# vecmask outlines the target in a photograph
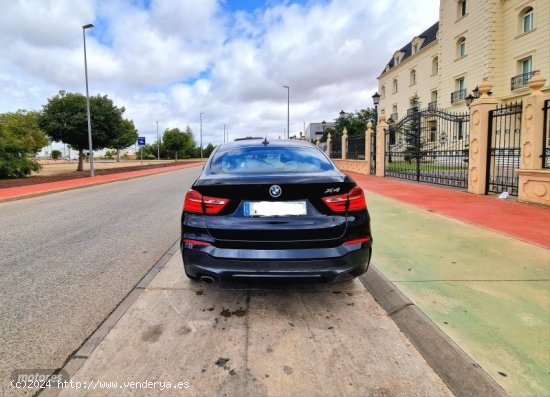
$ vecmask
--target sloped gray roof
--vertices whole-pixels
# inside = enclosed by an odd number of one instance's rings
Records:
[[[421,46],[419,50],[427,46],[434,41],[435,41],[439,26],[439,21],[434,24],[425,31],[419,35],[414,37],[423,37],[424,39]],[[401,61],[402,62],[408,58],[412,55],[412,40],[399,50],[404,53],[404,55]],[[395,65],[393,56],[387,64],[391,70]],[[382,73],[382,75],[385,71],[385,67]]]

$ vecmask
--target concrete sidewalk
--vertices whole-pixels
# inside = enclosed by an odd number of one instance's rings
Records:
[[[512,396],[547,396],[550,389],[550,240],[550,209],[499,200],[493,197],[471,195],[467,193],[386,178],[379,178],[350,174],[365,190],[372,221],[374,247],[373,264],[442,330]]]

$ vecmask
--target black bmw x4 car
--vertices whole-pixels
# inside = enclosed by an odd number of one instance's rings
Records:
[[[356,277],[366,271],[370,262],[372,242],[369,217],[363,192],[350,177],[340,172],[323,152],[311,143],[295,140],[278,140],[269,142],[265,139],[249,139],[219,145],[211,155],[200,176],[186,194],[181,222],[182,230],[181,247],[185,271],[188,277],[209,282],[221,280],[249,280],[255,278],[292,278],[307,281],[332,281]]]

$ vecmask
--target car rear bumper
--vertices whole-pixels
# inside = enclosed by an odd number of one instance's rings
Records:
[[[260,279],[299,279],[305,281],[316,281],[321,282],[342,280],[356,277],[367,271],[371,255],[371,244],[367,243],[323,249],[269,250],[247,250],[219,249],[211,246],[198,249],[188,247],[185,243],[181,244],[185,272],[193,278],[208,276],[216,280],[230,281]]]

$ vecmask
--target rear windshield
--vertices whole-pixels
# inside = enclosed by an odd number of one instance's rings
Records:
[[[316,148],[298,147],[263,147],[249,147],[223,151],[216,151],[212,159],[210,168],[215,173],[227,173],[231,174],[250,173],[293,172],[317,172],[321,171],[332,170],[333,166],[324,154]]]

